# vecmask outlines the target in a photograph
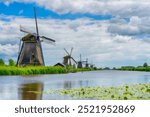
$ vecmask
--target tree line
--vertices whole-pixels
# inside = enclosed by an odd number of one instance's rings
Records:
[[[9,59],[8,61],[8,65],[11,66],[15,66],[16,64],[14,60],[13,59]],[[7,65],[1,57],[0,60],[0,66],[4,66]]]

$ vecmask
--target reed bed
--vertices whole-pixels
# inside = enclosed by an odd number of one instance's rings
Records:
[[[61,67],[57,67],[45,66],[38,66],[34,67],[36,66],[31,67],[33,66],[23,67],[7,66],[0,66],[0,75],[30,75],[45,74],[58,74],[67,73],[67,70]]]
[[[47,74],[59,74],[68,73],[73,72],[71,73],[80,72],[86,71],[90,71],[93,69],[87,68],[78,69],[72,68],[67,68],[67,69],[62,67],[46,66],[30,66],[24,67],[8,66],[0,66],[0,75],[32,75]]]

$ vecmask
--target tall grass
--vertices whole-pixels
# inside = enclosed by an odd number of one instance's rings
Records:
[[[0,75],[28,75],[43,74],[58,74],[67,73],[67,70],[65,68],[59,67],[44,66],[38,66],[34,67],[30,66],[26,67],[22,67],[8,66],[0,66]]]
[[[68,68],[66,69],[62,67],[46,66],[30,66],[24,67],[8,66],[0,66],[0,75],[31,75],[46,74],[60,74],[72,72],[74,72],[72,73],[76,72],[91,71],[93,69],[87,68],[78,69],[72,68]]]
[[[74,72],[78,72],[91,71],[95,69],[87,68],[70,68],[72,67],[66,69],[68,70],[66,71],[74,73]]]

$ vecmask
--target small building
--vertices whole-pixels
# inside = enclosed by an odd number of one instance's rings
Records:
[[[58,63],[53,66],[56,66],[65,67],[65,65],[61,63]]]

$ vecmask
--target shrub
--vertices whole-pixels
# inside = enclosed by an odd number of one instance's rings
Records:
[[[9,59],[9,66],[15,66],[15,63],[13,59]]]
[[[4,66],[5,64],[4,60],[2,59],[0,59],[0,66]]]

